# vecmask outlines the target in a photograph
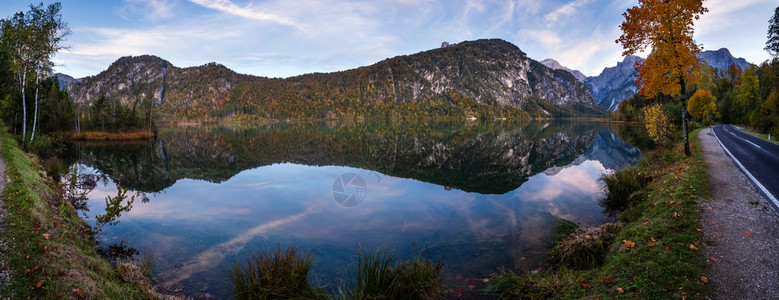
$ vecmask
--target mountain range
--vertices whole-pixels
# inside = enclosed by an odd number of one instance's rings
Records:
[[[211,63],[196,67],[180,68],[163,59],[153,56],[122,57],[98,75],[73,81],[65,87],[71,96],[79,103],[88,103],[102,95],[131,106],[146,97],[153,98],[162,112],[182,117],[223,117],[240,113],[255,114],[267,117],[284,117],[305,115],[326,117],[361,113],[376,108],[381,111],[401,108],[412,110],[417,107],[447,115],[481,109],[520,111],[527,114],[562,116],[580,114],[596,114],[600,111],[587,86],[568,72],[550,69],[530,58],[515,45],[498,39],[463,42],[415,54],[390,58],[369,66],[340,72],[307,74],[283,79],[239,74],[219,64]]]
[[[414,54],[390,58],[369,66],[339,72],[307,74],[283,79],[239,74],[220,64],[210,63],[195,67],[180,68],[161,58],[149,55],[121,58],[97,75],[78,79],[62,74],[56,75],[60,83],[78,103],[89,103],[102,95],[126,105],[135,105],[145,98],[152,98],[161,112],[187,118],[216,118],[242,114],[254,114],[269,118],[281,118],[299,116],[333,117],[364,114],[373,111],[400,110],[404,112],[419,110],[445,115],[473,115],[475,111],[487,111],[492,114],[507,110],[533,115],[561,116],[596,115],[602,110],[615,111],[622,101],[638,92],[634,63],[644,60],[637,56],[628,56],[615,66],[606,68],[597,76],[587,77],[579,71],[569,69],[553,59],[546,59],[540,62],[531,59],[515,45],[499,39],[462,42]],[[725,48],[715,51],[704,51],[700,57],[711,66],[720,69],[735,64],[743,69],[750,65],[745,59],[733,57]]]

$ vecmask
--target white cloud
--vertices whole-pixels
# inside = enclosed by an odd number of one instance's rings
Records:
[[[207,8],[213,9],[230,14],[250,19],[261,21],[266,21],[289,26],[300,28],[300,25],[295,21],[285,17],[267,12],[261,9],[254,9],[252,5],[241,7],[228,0],[190,0],[191,2]]]
[[[561,47],[562,43],[562,39],[558,36],[556,32],[548,29],[524,29],[519,31],[515,37],[521,41],[525,41],[529,43],[537,43],[541,45],[547,52],[553,53],[558,52]]]
[[[553,25],[558,22],[560,18],[572,15],[577,12],[577,8],[578,9],[592,1],[593,0],[575,0],[577,1],[570,2],[555,10],[547,14],[546,14],[544,18],[548,25]]]
[[[753,8],[756,4],[765,3],[765,0],[741,0],[737,1],[727,0],[709,0],[704,2],[704,7],[708,8],[709,12],[701,16],[700,20],[695,22],[695,33],[701,35],[707,34],[731,27],[735,25],[751,21],[743,17],[742,10],[749,8]],[[765,22],[769,21],[766,18]]]
[[[133,14],[141,14],[144,19],[153,20],[165,19],[173,16],[177,5],[178,4],[176,0],[124,0],[124,5],[120,10],[120,15]]]

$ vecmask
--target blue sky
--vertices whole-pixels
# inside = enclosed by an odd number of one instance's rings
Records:
[[[439,47],[443,41],[456,42],[485,38],[502,38],[518,46],[536,60],[554,58],[564,65],[592,76],[622,60],[621,47],[614,42],[620,35],[619,26],[625,9],[637,4],[638,0],[391,0],[354,1],[346,0],[63,0],[63,17],[73,31],[65,43],[69,48],[56,55],[56,71],[79,77],[96,75],[121,56],[151,54],[161,57],[180,67],[195,66],[215,61],[241,73],[273,77],[287,77],[306,73],[339,71],[371,64],[393,56],[411,54]],[[734,56],[743,57],[755,64],[770,58],[763,49],[769,20],[779,2],[772,0],[708,0],[703,3],[711,11],[696,22],[695,40],[708,51],[728,47]],[[26,11],[30,2],[14,0],[0,2],[0,17],[7,17],[18,11]]]

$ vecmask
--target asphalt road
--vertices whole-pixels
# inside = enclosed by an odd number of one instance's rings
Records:
[[[775,208],[779,210],[779,173],[779,145],[769,142],[763,140],[737,130],[733,125],[719,125],[713,128],[715,136],[726,151],[736,162],[736,163],[769,199],[773,204]]]

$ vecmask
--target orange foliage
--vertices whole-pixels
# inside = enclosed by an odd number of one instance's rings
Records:
[[[623,33],[616,42],[621,44],[625,50],[622,55],[631,55],[649,48],[653,51],[642,64],[638,63],[636,67],[639,71],[638,82],[641,94],[650,98],[660,93],[667,95],[678,95],[683,93],[685,83],[692,84],[698,81],[698,64],[696,56],[700,51],[699,46],[693,41],[693,21],[699,19],[700,15],[708,11],[703,5],[703,0],[639,0],[639,5],[628,9],[623,15],[626,19],[620,26]]]

